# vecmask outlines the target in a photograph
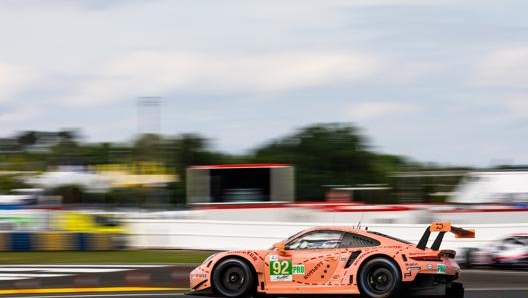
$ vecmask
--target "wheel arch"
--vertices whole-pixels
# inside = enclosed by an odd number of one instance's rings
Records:
[[[213,276],[216,269],[218,265],[222,263],[224,260],[231,259],[236,259],[241,261],[245,263],[250,269],[255,279],[254,281],[255,291],[259,290],[258,289],[259,279],[259,275],[258,275],[254,266],[251,262],[250,260],[243,256],[239,255],[225,255],[216,261],[211,270],[210,278],[211,280],[210,281],[211,287],[214,293],[216,291],[215,286],[213,280]]]

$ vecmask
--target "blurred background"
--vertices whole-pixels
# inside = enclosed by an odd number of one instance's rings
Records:
[[[72,208],[96,208],[101,209],[138,208],[172,210],[192,207],[196,203],[281,202],[349,202],[375,204],[452,203],[462,207],[469,207],[481,203],[509,204],[522,209],[528,202],[528,170],[524,165],[507,164],[490,167],[449,166],[429,162],[419,162],[405,156],[380,153],[370,148],[356,126],[348,123],[325,123],[310,125],[293,132],[287,136],[265,141],[263,145],[245,154],[232,154],[211,148],[210,140],[198,134],[189,133],[172,137],[151,133],[138,134],[131,143],[86,143],[79,138],[80,130],[49,131],[23,131],[0,140],[1,160],[1,204],[6,205],[65,206]]]
[[[526,3],[522,1],[493,2],[423,1],[277,1],[248,4],[237,1],[218,2],[87,0],[63,1],[1,1],[0,6],[0,33],[4,39],[0,54],[0,230],[11,233],[0,249],[9,250],[104,248],[171,248],[224,249],[253,244],[264,246],[304,226],[320,223],[370,224],[412,241],[424,225],[434,220],[446,220],[484,229],[473,242],[447,242],[462,249],[527,231],[528,209],[527,101],[528,59]],[[222,236],[204,232],[211,221],[241,225]],[[91,246],[82,237],[91,233],[104,235]],[[263,229],[257,243],[248,221]],[[31,233],[55,232],[36,241]],[[204,245],[203,238],[218,237]]]

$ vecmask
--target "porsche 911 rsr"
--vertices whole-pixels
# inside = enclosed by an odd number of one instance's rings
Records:
[[[281,242],[274,244],[273,248],[268,250],[243,250],[223,252],[212,255],[190,273],[190,294],[211,295],[219,295],[231,298],[248,297],[258,295],[291,296],[306,294],[314,295],[319,294],[361,294],[368,297],[377,298],[393,297],[401,294],[422,296],[426,295],[443,296],[450,298],[463,298],[463,286],[453,281],[459,277],[460,268],[454,259],[456,253],[452,250],[439,250],[445,232],[452,232],[458,237],[471,238],[475,232],[452,226],[448,223],[433,223],[426,230],[417,245],[400,239],[365,229],[332,226],[307,229]],[[431,232],[440,232],[430,248],[426,247]]]

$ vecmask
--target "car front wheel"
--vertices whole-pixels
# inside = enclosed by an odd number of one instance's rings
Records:
[[[358,277],[358,285],[362,294],[373,298],[384,298],[393,297],[399,294],[401,286],[401,280],[402,280],[400,271],[394,263],[385,258],[375,258],[366,262],[361,268]]]
[[[215,267],[212,276],[212,284],[215,291],[222,296],[232,298],[247,297],[254,293],[255,289],[255,278],[253,273],[248,264],[240,259],[230,258],[223,261]]]

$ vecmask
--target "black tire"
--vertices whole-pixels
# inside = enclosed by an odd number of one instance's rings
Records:
[[[400,293],[402,277],[399,268],[391,260],[380,257],[369,260],[361,266],[358,276],[358,284],[361,294],[374,298],[383,298],[394,297]]]
[[[464,289],[462,283],[452,282],[446,291],[446,298],[464,298]]]
[[[235,298],[251,296],[256,291],[255,278],[253,272],[247,263],[239,259],[233,258],[222,260],[215,268],[212,275],[212,283],[214,291],[225,297]]]

